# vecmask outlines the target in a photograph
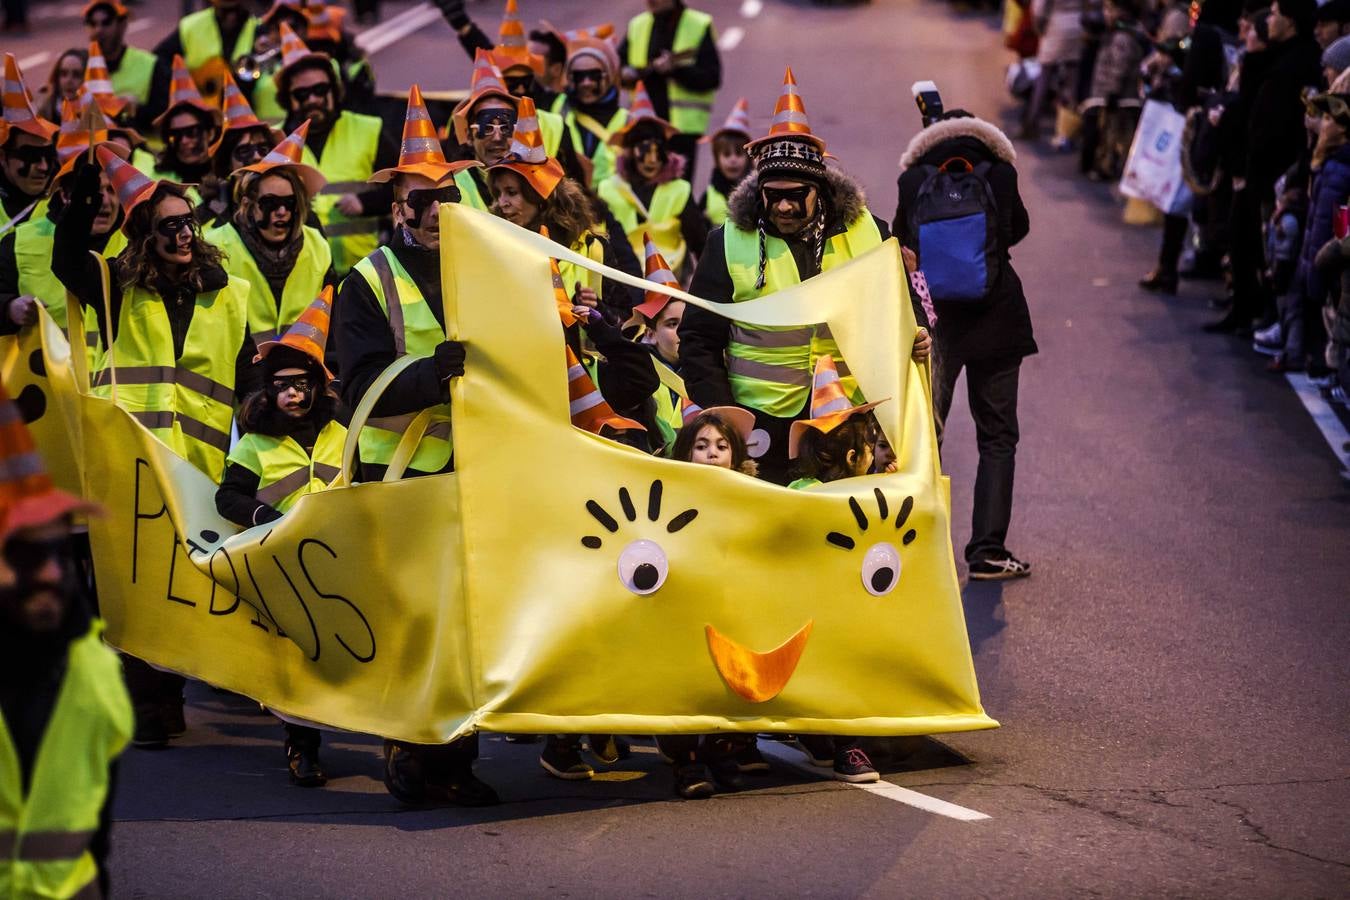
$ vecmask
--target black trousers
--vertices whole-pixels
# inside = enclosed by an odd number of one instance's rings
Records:
[[[1011,517],[1015,468],[1015,455],[1018,438],[1017,403],[1020,357],[985,360],[965,360],[947,352],[939,343],[934,354],[933,397],[940,438],[952,403],[955,386],[962,369],[966,371],[968,401],[976,429],[979,457],[974,494],[971,538],[965,549],[965,559],[970,563],[1007,554],[1005,543]]]

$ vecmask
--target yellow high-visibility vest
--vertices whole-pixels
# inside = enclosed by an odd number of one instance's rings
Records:
[[[681,228],[680,217],[689,201],[692,189],[688,181],[678,178],[658,185],[653,193],[649,206],[644,210],[630,184],[616,174],[597,185],[597,193],[606,202],[618,223],[624,228],[630,243],[639,260],[645,259],[644,232],[649,234],[673,272],[678,271],[688,250]]]
[[[703,135],[708,127],[715,96],[714,91],[693,91],[681,86],[675,78],[667,78],[667,86],[670,109],[670,121],[681,133]],[[674,54],[695,53],[712,30],[712,17],[705,13],[687,8],[681,11],[671,49]],[[640,70],[650,63],[650,41],[655,19],[651,12],[642,12],[630,21],[627,32],[628,66]]]
[[[478,184],[472,173],[473,169],[464,169],[454,174],[453,181],[459,189],[461,196],[460,203],[471,208],[485,211],[489,211],[489,204],[484,200]]]
[[[229,445],[235,386],[235,364],[246,328],[249,285],[238,277],[229,277],[227,285],[216,291],[198,295],[181,357],[176,358],[170,321],[160,295],[138,285],[124,291],[116,336],[94,380],[94,395],[111,398],[114,370],[107,364],[116,363],[116,402],[172,449],[219,483]]]
[[[770,327],[732,321],[727,352],[727,367],[732,394],[737,403],[779,418],[794,418],[808,403],[816,358],[826,354],[834,356],[844,389],[855,403],[862,401],[862,394],[826,324]],[[765,283],[762,289],[754,287],[759,273],[759,239],[757,231],[744,230],[729,222],[724,228],[724,249],[728,272],[734,286],[733,303],[774,293],[802,282],[789,246],[777,237],[765,236]],[[881,244],[880,232],[870,213],[865,211],[844,232],[827,240],[822,260],[822,271],[830,270]]]
[[[101,641],[102,623],[96,622],[87,634],[68,645],[66,671],[33,764],[28,791],[24,791],[19,758],[9,728],[0,716],[0,898],[65,898],[98,895],[98,867],[89,847],[98,829],[100,813],[109,791],[109,765],[127,746],[133,731],[133,711],[123,680],[120,659]]]
[[[723,226],[729,216],[728,197],[710,183],[707,188],[705,199],[705,216],[713,227]]]
[[[233,61],[253,51],[258,21],[252,14],[247,17],[232,48],[225,48],[213,6],[181,17],[178,29],[184,60],[203,98],[210,102],[217,102],[223,91],[223,72],[231,70]]]
[[[140,106],[146,104],[149,100],[154,72],[158,58],[151,52],[139,48],[127,46],[116,71],[110,72],[110,82],[114,92],[119,97],[132,96]]]
[[[67,328],[67,291],[51,269],[53,253],[55,224],[47,216],[38,219],[25,221],[15,229],[15,252],[19,294],[33,296],[41,301],[58,325]],[[127,245],[126,236],[118,229],[112,233],[102,254],[105,259],[115,258]],[[92,331],[92,342],[86,337],[87,347],[95,347],[99,339],[96,323]],[[84,309],[86,328],[92,320],[92,310]]]
[[[565,289],[569,298],[574,297],[579,287],[587,287],[593,290],[598,298],[603,298],[602,284],[604,279],[599,273],[560,259],[558,265]],[[586,230],[571,245],[570,250],[603,265],[605,246],[602,237],[590,230]]]
[[[377,245],[376,231],[378,216],[347,217],[336,208],[338,198],[345,193],[358,194],[368,188],[367,180],[372,175],[383,122],[377,117],[343,111],[337,119],[323,147],[322,158],[317,158],[307,145],[302,152],[302,161],[318,169],[329,180],[322,192],[313,198],[313,207],[329,240],[334,272],[343,276],[359,261],[374,251]]]
[[[588,158],[592,164],[590,186],[595,186],[615,173],[615,149],[608,144],[608,139],[611,134],[624,125],[627,120],[627,109],[618,108],[608,123],[596,123],[590,128],[583,124],[575,110],[569,105],[565,95],[560,95],[554,102],[552,112],[562,115],[564,124],[577,156]],[[583,129],[590,131],[598,137],[594,151],[589,155],[585,153],[582,135]]]
[[[317,437],[311,454],[292,438],[254,433],[244,434],[229,455],[227,462],[244,466],[260,478],[255,499],[284,513],[304,495],[325,490],[339,474],[347,429],[335,420],[326,424]]]
[[[445,333],[418,286],[390,249],[381,247],[354,267],[353,276],[363,277],[389,320],[397,356],[432,357],[438,344],[446,340]],[[417,414],[410,414],[368,419],[359,436],[359,452],[362,463],[387,466],[391,462],[402,435]],[[423,472],[437,472],[448,464],[452,451],[450,405],[446,403],[433,407],[430,421],[408,467]]]
[[[304,225],[302,247],[286,280],[281,298],[275,298],[269,285],[233,224],[227,223],[206,233],[205,238],[225,252],[224,267],[229,274],[237,277],[249,284],[248,313],[248,331],[256,344],[277,339],[294,323],[319,294],[331,262],[331,253],[327,243],[316,229]]]

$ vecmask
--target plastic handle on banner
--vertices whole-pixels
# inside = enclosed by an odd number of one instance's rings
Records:
[[[332,487],[348,486],[352,484],[352,469],[358,446],[359,434],[369,417],[376,403],[394,379],[420,357],[404,356],[399,358],[383,371],[367,390],[351,419],[343,449],[341,471],[337,479],[333,482]]]
[[[82,394],[88,394],[91,388],[88,355],[89,351],[84,331],[83,310],[78,298],[73,293],[66,291],[67,326],[65,330],[71,356],[71,364],[76,380],[77,390]]]
[[[384,475],[382,482],[391,482],[400,480],[415,453],[431,419],[431,411],[427,409],[419,413],[408,426],[402,435]]]
[[[110,373],[110,394],[113,405],[117,405],[117,384],[114,331],[115,325],[112,315],[110,296],[110,275],[107,260],[100,254],[91,250],[90,253],[96,261],[100,276],[103,304],[105,312],[105,322],[108,338],[105,350],[106,356],[104,368],[108,369]]]

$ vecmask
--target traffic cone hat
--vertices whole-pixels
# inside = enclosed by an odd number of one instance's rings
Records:
[[[542,20],[541,25],[561,39],[564,45],[583,40],[610,40],[615,32],[614,23],[608,22],[585,28],[574,29],[563,31],[554,26],[546,20]]]
[[[608,143],[617,146],[623,146],[626,136],[640,125],[654,125],[664,132],[664,136],[668,139],[679,133],[673,125],[657,115],[643,82],[639,80],[634,87],[625,123],[611,134]]]
[[[79,92],[82,97],[92,97],[104,115],[110,118],[116,118],[126,106],[126,102],[117,96],[111,84],[107,63],[97,42],[92,40],[89,45],[88,56],[83,83]]]
[[[644,232],[643,236],[645,255],[645,279],[670,288],[680,289],[681,286],[648,233]],[[654,320],[673,298],[666,294],[653,291],[646,291],[644,301],[632,309],[649,320]]]
[[[209,151],[213,158],[220,149],[228,132],[256,129],[264,131],[269,142],[274,143],[281,139],[281,133],[258,118],[230,73],[226,70],[223,74],[222,91],[222,103],[223,125],[220,135]]]
[[[825,175],[825,141],[812,133],[793,73],[789,67],[785,73],[783,89],[776,104],[768,135],[747,143],[746,148],[761,176],[782,175],[786,177],[802,176],[819,179]]]
[[[813,379],[810,407],[810,418],[794,421],[789,430],[788,455],[791,459],[797,458],[799,443],[803,435],[809,428],[827,434],[854,416],[865,414],[890,398],[854,405],[845,392],[832,356],[827,354],[817,358]]]
[[[572,309],[572,300],[568,294],[556,259],[550,258],[550,265],[553,289],[558,312],[564,328],[568,328],[578,320]],[[542,227],[541,234],[545,237],[549,237],[547,227]]]
[[[81,15],[81,20],[85,20],[95,9],[102,8],[107,8],[112,12],[115,18],[127,18],[129,14],[130,9],[117,0],[90,0],[82,6]]]
[[[572,425],[599,436],[606,426],[617,431],[632,430],[646,430],[640,423],[618,415],[603,397],[583,365],[569,346],[565,346],[568,368],[570,412]]]
[[[12,53],[5,53],[5,71],[2,102],[4,127],[0,129],[0,142],[7,140],[11,129],[17,129],[44,140],[52,140],[58,131],[58,126],[38,116],[16,60]]]
[[[748,142],[752,135],[748,100],[742,96],[738,100],[722,126],[710,134],[699,139],[701,143],[710,143],[723,134],[743,135]]]
[[[90,104],[87,99],[83,101],[62,100],[62,120],[57,139],[57,154],[60,167],[54,179],[59,180],[72,173],[81,155],[87,153],[92,142],[96,147],[105,145],[121,158],[129,160],[132,148],[117,142],[110,142],[111,131],[107,122],[97,104]]]
[[[445,159],[437,134],[426,108],[418,85],[414,84],[410,89],[398,165],[375,172],[367,181],[374,183],[386,183],[400,174],[422,175],[439,184],[459,171],[481,165],[475,160],[448,163]]]
[[[732,406],[716,406],[705,409],[700,407],[688,398],[681,398],[681,416],[684,427],[692,424],[698,416],[706,412],[715,414],[732,427],[748,444],[754,429],[755,421],[753,413],[743,408]]]
[[[124,215],[123,230],[131,220],[132,210],[142,202],[150,198],[160,184],[177,184],[164,180],[154,180],[123,159],[107,145],[96,146],[96,155],[118,198]]]
[[[310,120],[306,119],[289,135],[284,138],[259,162],[243,167],[237,171],[255,172],[261,175],[280,169],[289,169],[300,177],[311,199],[327,184],[327,179],[319,170],[303,162],[303,153]]]
[[[468,119],[477,103],[489,97],[495,97],[508,104],[519,113],[519,99],[510,93],[506,86],[500,71],[494,63],[492,55],[484,50],[478,49],[475,54],[474,65],[469,96],[456,105],[452,113],[452,120],[457,141],[463,145],[470,142],[469,124]]]
[[[288,347],[305,355],[318,364],[330,382],[334,377],[324,364],[325,350],[331,322],[332,302],[332,285],[325,285],[318,296],[301,314],[295,323],[290,326],[278,340],[267,340],[258,345],[254,363],[262,362],[278,347]]]
[[[319,2],[314,5],[306,5],[303,11],[307,21],[306,39],[311,42],[324,41],[336,44],[340,42],[346,14],[346,9],[338,5]]]
[[[493,62],[504,72],[517,67],[528,67],[538,77],[542,77],[545,70],[545,58],[529,50],[525,31],[519,17],[517,0],[507,0],[502,20],[499,28],[498,43],[491,52]]]
[[[18,407],[4,387],[0,384],[0,543],[6,542],[15,531],[50,524],[68,515],[100,513],[99,507],[55,487]]]
[[[489,172],[500,169],[513,171],[526,181],[541,199],[547,199],[566,175],[557,159],[548,156],[544,148],[535,105],[531,98],[525,97],[519,100],[519,115],[515,127],[510,151],[503,160],[489,167]]]
[[[284,89],[287,80],[299,67],[309,64],[316,64],[328,70],[336,87],[338,82],[332,68],[332,60],[329,55],[311,50],[288,23],[283,21],[279,27],[280,39],[281,65],[272,78],[279,88]]]
[[[175,54],[173,60],[169,102],[164,112],[152,122],[155,127],[162,128],[180,107],[188,106],[209,114],[216,123],[220,123],[220,110],[205,101],[196,85],[184,60],[181,55]]]

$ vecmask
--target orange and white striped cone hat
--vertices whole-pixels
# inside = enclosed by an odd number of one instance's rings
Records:
[[[285,346],[301,352],[317,363],[322,368],[327,379],[331,381],[333,376],[324,363],[326,347],[331,322],[333,286],[325,285],[319,294],[279,339],[263,341],[258,345],[254,363],[262,362],[276,347]]]
[[[400,174],[422,175],[439,184],[459,171],[481,165],[473,160],[448,163],[444,156],[438,136],[425,106],[419,86],[415,84],[410,89],[398,165],[375,172],[367,181],[374,183],[386,183]]]
[[[281,139],[280,132],[258,118],[230,73],[225,70],[222,80],[222,104],[223,126],[219,136],[208,152],[214,157],[220,149],[228,132],[258,129],[265,131],[270,141],[275,142]]]
[[[527,67],[538,77],[542,77],[545,70],[545,58],[529,50],[525,30],[520,20],[516,0],[507,0],[502,20],[499,27],[498,42],[491,52],[493,62],[504,72],[517,67]]]
[[[306,39],[311,42],[322,41],[333,43],[340,43],[347,10],[338,5],[320,2],[313,5],[305,5],[303,11],[307,21]]]
[[[825,177],[825,141],[812,133],[792,70],[788,68],[785,75],[783,91],[777,102],[769,133],[765,136],[747,143],[745,148],[753,160],[761,179],[780,175],[787,178],[800,177],[819,180]]]
[[[575,426],[599,436],[605,426],[617,431],[632,430],[647,430],[640,423],[618,415],[601,394],[585,368],[570,347],[565,345],[568,368],[568,383],[571,422]]]
[[[500,169],[513,171],[526,181],[541,198],[547,199],[566,175],[560,163],[546,153],[534,102],[530,97],[524,97],[519,100],[519,114],[515,127],[510,151],[503,160],[489,167],[489,172]]]
[[[110,130],[107,122],[97,104],[90,104],[87,100],[77,101],[62,100],[62,121],[57,139],[57,153],[60,167],[55,177],[58,181],[73,172],[81,155],[88,152],[91,143],[96,147],[105,145],[121,158],[129,159],[132,149],[119,142],[110,142]]]
[[[648,233],[644,232],[643,236],[645,256],[645,279],[670,288],[681,289],[680,284]],[[633,311],[640,314],[649,320],[655,320],[662,310],[673,298],[666,294],[653,291],[647,291],[643,302],[633,307]]]
[[[303,162],[303,154],[310,120],[306,119],[289,135],[284,138],[258,162],[242,167],[236,171],[257,173],[263,175],[278,169],[287,169],[296,173],[300,178],[311,198],[318,194],[327,183],[326,177],[317,169]]]
[[[710,134],[700,138],[700,143],[710,143],[724,133],[744,135],[748,142],[752,135],[748,100],[742,96],[738,100],[722,126]]]
[[[556,259],[550,258],[550,265],[553,289],[558,312],[564,328],[568,328],[579,320],[572,310],[573,303],[568,294]],[[547,227],[540,232],[547,238]]]
[[[5,53],[5,71],[2,100],[4,128],[0,130],[0,142],[7,141],[10,129],[17,129],[44,140],[52,140],[60,127],[38,116],[16,60],[12,53]]]
[[[102,511],[98,506],[55,487],[18,406],[11,398],[4,386],[0,384],[0,545],[16,531],[50,524],[66,516],[96,514]]]
[[[663,130],[667,140],[680,132],[669,122],[658,117],[643,82],[639,80],[634,87],[625,123],[611,134],[608,143],[617,146],[622,146],[625,138],[635,127],[645,124],[653,124]]]
[[[791,425],[789,435],[788,456],[791,460],[797,458],[800,439],[808,428],[827,434],[854,416],[864,414],[890,398],[854,405],[845,392],[832,355],[826,354],[817,358],[813,379],[809,418],[795,421]]]
[[[704,412],[715,414],[732,426],[748,444],[754,429],[755,421],[753,413],[743,408],[732,406],[715,406],[704,409],[687,398],[681,398],[681,416],[684,427],[690,425]]]
[[[332,60],[329,55],[311,50],[288,23],[283,21],[279,29],[280,39],[281,65],[272,77],[279,88],[284,85],[286,80],[296,67],[313,61],[326,66],[334,77],[334,83],[337,84],[336,73],[332,72]]]
[[[603,23],[585,28],[580,28],[564,31],[560,31],[545,20],[542,24],[561,38],[566,45],[579,41],[588,40],[610,40],[615,32],[615,26],[610,22]]]
[[[173,60],[169,103],[164,112],[153,121],[154,126],[160,129],[181,106],[189,106],[209,114],[218,125],[220,118],[220,110],[204,100],[183,58],[175,53]]]
[[[132,210],[142,202],[150,198],[160,184],[175,184],[165,180],[154,180],[123,159],[109,146],[105,144],[96,147],[96,155],[118,198],[125,217],[123,225],[124,230],[130,221]]]
[[[520,99],[511,94],[505,84],[501,72],[494,63],[492,54],[479,48],[475,53],[475,57],[469,96],[456,105],[452,113],[452,118],[456,140],[461,144],[469,143],[470,138],[468,118],[475,106],[481,101],[489,97],[496,97],[515,108],[519,117]]]
[[[80,97],[92,97],[104,114],[110,118],[116,118],[126,106],[126,102],[117,96],[111,84],[107,63],[97,42],[92,40],[89,45],[88,56],[83,83],[80,90]]]

